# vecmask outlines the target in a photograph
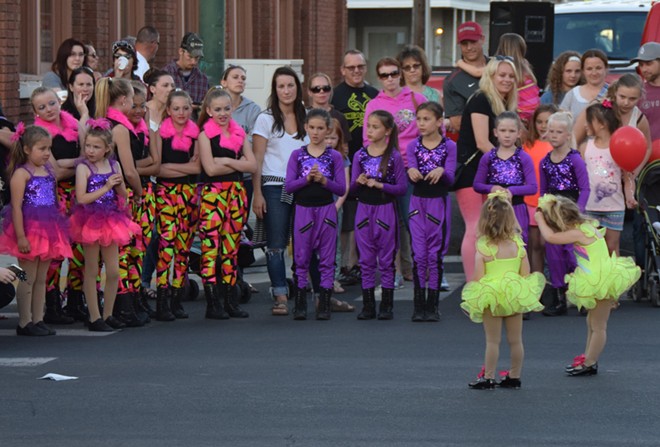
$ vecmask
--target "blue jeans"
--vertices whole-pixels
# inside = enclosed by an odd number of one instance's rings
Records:
[[[265,201],[267,209],[264,218],[265,229],[267,244],[267,267],[273,295],[275,296],[288,295],[288,285],[286,279],[286,269],[284,257],[285,251],[288,244],[290,227],[293,207],[286,203],[281,202],[281,195],[283,186],[262,186],[262,191]]]

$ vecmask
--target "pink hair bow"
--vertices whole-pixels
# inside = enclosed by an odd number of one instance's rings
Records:
[[[89,119],[86,124],[87,128],[93,129],[110,130],[112,127],[110,121],[104,118],[99,118],[97,119]]]
[[[16,129],[11,139],[12,142],[16,142],[20,140],[24,134],[26,128],[24,123],[20,122],[16,127]]]
[[[607,108],[608,109],[612,109],[612,102],[610,100],[606,99],[605,98],[602,102],[603,107]]]

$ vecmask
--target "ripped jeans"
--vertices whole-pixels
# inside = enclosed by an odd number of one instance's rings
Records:
[[[293,206],[280,201],[283,186],[262,186],[262,192],[266,203],[267,211],[264,216],[264,220],[267,244],[267,266],[273,296],[288,295],[288,285],[286,279],[286,268],[284,256],[287,249]]]

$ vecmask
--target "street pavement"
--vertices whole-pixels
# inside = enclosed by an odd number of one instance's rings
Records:
[[[170,323],[159,322],[105,336],[89,336],[81,324],[58,328],[58,336],[42,338],[15,337],[16,320],[14,304],[0,311],[10,317],[0,323],[0,446],[301,446],[660,446],[659,311],[646,302],[625,301],[610,319],[608,344],[602,357],[597,377],[566,377],[562,369],[584,347],[585,319],[572,308],[568,316],[551,318],[535,315],[524,324],[525,360],[521,390],[474,391],[467,388],[483,364],[484,341],[482,327],[469,321],[459,308],[463,274],[455,257],[447,268],[452,291],[443,294],[440,323],[412,323],[412,284],[396,292],[394,321],[356,321],[356,313],[334,313],[331,321],[294,321],[289,317],[271,317],[267,278],[264,267],[249,268],[246,277],[260,290],[244,308],[250,312],[249,320],[205,321],[203,298],[184,304],[191,318]],[[36,379],[48,373],[76,376],[77,380],[57,382]],[[359,286],[351,286],[341,297],[359,306]],[[508,349],[503,341],[499,365],[501,370],[508,366]]]

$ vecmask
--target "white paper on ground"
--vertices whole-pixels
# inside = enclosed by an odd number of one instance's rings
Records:
[[[38,380],[43,380],[41,379],[49,380],[58,381],[75,380],[79,378],[77,377],[72,376],[68,376],[52,373],[48,373],[42,377],[38,378]]]

